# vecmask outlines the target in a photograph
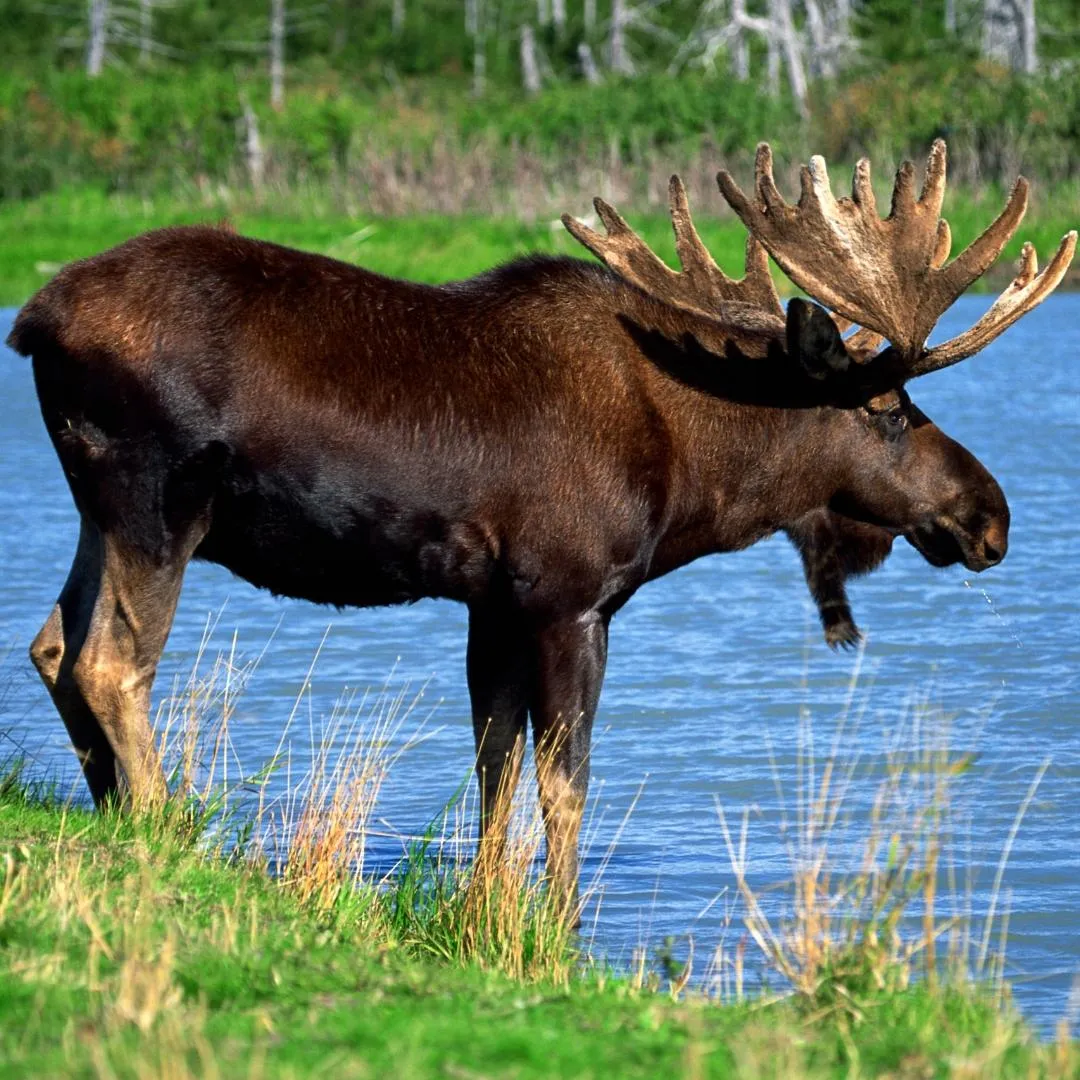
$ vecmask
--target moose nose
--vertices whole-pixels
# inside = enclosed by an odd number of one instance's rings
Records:
[[[1001,562],[1007,551],[1008,544],[1006,527],[1001,522],[994,522],[987,531],[983,539],[983,553],[988,565],[995,565]]]

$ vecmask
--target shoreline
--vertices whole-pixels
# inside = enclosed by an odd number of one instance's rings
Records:
[[[463,955],[430,947],[456,940],[459,926],[437,924],[448,913],[403,893],[417,878],[361,880],[333,893],[304,893],[304,879],[271,877],[260,859],[212,847],[191,804],[146,819],[76,810],[31,793],[0,770],[0,1052],[6,1075],[247,1076],[394,1075],[406,1080],[451,1075],[684,1077],[781,1076],[801,1080],[859,1075],[1077,1075],[1077,1044],[1061,1029],[1055,1042],[1042,1043],[1010,1006],[1006,988],[959,978],[911,981],[884,967],[881,985],[853,970],[844,994],[803,1001],[798,992],[718,999],[685,989],[685,971],[658,957],[639,977],[552,955],[537,969],[508,970],[503,954]],[[415,905],[396,925],[377,916]]]
[[[146,230],[167,225],[228,223],[245,235],[327,255],[387,275],[431,284],[469,277],[520,255],[540,253],[590,257],[565,231],[557,217],[540,216],[532,220],[420,214],[397,217],[351,214],[333,205],[332,198],[283,196],[276,201],[237,193],[208,200],[176,194],[146,198],[106,195],[93,190],[77,190],[20,202],[0,202],[0,307],[19,307],[65,263],[98,253]],[[1033,209],[996,265],[970,291],[996,293],[1009,284],[1023,241],[1034,242],[1041,266],[1050,258],[1064,233],[1080,224],[1080,216],[1071,205],[1057,206],[1051,197],[1045,210]],[[746,230],[731,214],[720,219],[704,212],[697,222],[703,241],[729,276],[741,277]],[[1000,208],[990,196],[975,198],[960,191],[947,204],[945,214],[954,228],[954,253],[971,241]],[[620,208],[653,249],[671,264],[675,262],[670,223],[665,212],[654,207],[641,214],[627,204]],[[1080,265],[1074,263],[1059,290],[1080,291]],[[586,201],[567,198],[567,210],[583,217],[588,208]],[[792,295],[792,285],[773,267],[781,295]]]

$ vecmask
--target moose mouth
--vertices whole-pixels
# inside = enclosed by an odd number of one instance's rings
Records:
[[[937,519],[922,523],[904,532],[905,539],[934,567],[945,567],[961,563],[969,570],[976,572],[984,571],[1000,562],[1004,555],[981,540],[976,540],[951,521]]]

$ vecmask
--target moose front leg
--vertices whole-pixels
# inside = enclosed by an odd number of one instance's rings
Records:
[[[609,618],[592,611],[584,615],[545,626],[538,634],[535,643],[537,665],[531,707],[540,802],[547,836],[547,874],[550,888],[555,890],[566,910],[578,918],[578,843],[589,781],[589,754],[592,727],[606,666]]]
[[[845,553],[842,549],[842,537],[838,528],[836,516],[825,508],[808,513],[788,527],[786,531],[801,556],[806,581],[818,611],[827,643],[831,649],[855,647],[863,636],[855,624],[845,588],[845,578],[849,574],[844,561],[855,562],[859,552]]]

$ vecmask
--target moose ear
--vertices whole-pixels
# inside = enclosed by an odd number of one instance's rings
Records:
[[[817,380],[824,380],[832,375],[845,373],[851,365],[851,359],[835,322],[826,310],[816,304],[797,298],[790,301],[787,308],[786,332],[788,355],[797,361],[810,377]]]

